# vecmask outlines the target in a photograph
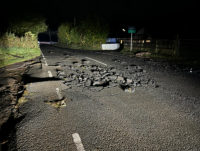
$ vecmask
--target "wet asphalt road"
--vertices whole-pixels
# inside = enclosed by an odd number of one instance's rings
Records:
[[[141,59],[122,55],[118,52],[102,51],[91,51],[71,50],[48,45],[41,45],[41,50],[45,59],[41,58],[41,64],[36,64],[30,68],[25,81],[28,85],[27,90],[34,95],[25,96],[29,101],[23,104],[19,109],[21,119],[10,137],[14,140],[10,146],[10,150],[70,150],[98,150],[121,150],[125,151],[144,150],[200,150],[200,99],[200,79],[198,74],[189,73],[189,67],[181,68],[164,63]],[[126,92],[118,86],[114,87],[105,87],[100,91],[91,91],[90,88],[77,86],[76,84],[66,85],[58,75],[58,70],[67,73],[69,72],[65,65],[74,65],[74,63],[81,63],[83,59],[86,61],[90,61],[89,65],[96,65],[102,69],[106,69],[112,67],[116,68],[118,72],[122,73],[122,77],[126,76],[126,68],[130,65],[134,65],[141,68],[142,72],[138,78],[141,82],[135,88],[135,93]],[[59,109],[54,107],[44,101],[52,101],[58,99],[58,94],[55,89],[58,88],[60,93],[65,100],[66,105]],[[143,84],[141,80],[153,80],[154,84]],[[72,136],[77,133],[82,141],[76,141],[79,139]],[[90,69],[84,71],[91,75]]]

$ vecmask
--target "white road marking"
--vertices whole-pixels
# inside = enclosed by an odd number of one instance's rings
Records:
[[[62,97],[59,91],[59,88],[56,88],[56,92],[58,96],[58,99],[62,99]]]
[[[104,65],[106,66],[108,65],[101,62],[91,58],[87,57],[85,57],[91,60],[95,61]]]
[[[51,72],[52,71],[48,71],[49,77],[53,77],[53,76]]]
[[[77,151],[85,151],[84,147],[81,141],[81,139],[78,133],[74,133],[73,135],[72,133],[73,140],[77,148]]]
[[[41,50],[42,49],[40,49],[42,56],[45,62],[45,66],[46,64],[48,66],[47,62]]]
[[[43,59],[45,59],[43,54],[41,50],[42,49],[40,49]]]

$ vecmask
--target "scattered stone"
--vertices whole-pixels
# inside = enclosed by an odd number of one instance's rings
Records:
[[[91,86],[92,82],[90,79],[87,79],[85,83],[85,86],[88,86],[86,87]]]
[[[102,78],[98,76],[93,76],[93,79],[96,81],[100,80]]]
[[[117,81],[124,81],[124,78],[120,76],[118,76],[117,79]]]
[[[119,62],[122,64],[126,64],[126,62],[122,61],[123,62]]]
[[[66,73],[63,71],[58,71],[58,76],[66,76]]]
[[[118,76],[114,75],[110,76],[107,77],[111,80],[116,80]]]
[[[99,74],[99,71],[97,70],[92,70],[92,73],[95,74]]]
[[[83,64],[89,64],[91,62],[89,61],[83,61]]]
[[[138,87],[142,84],[139,83],[137,83],[136,86]]]
[[[102,75],[102,79],[103,78],[111,74],[112,73],[106,73]]]
[[[145,86],[145,87],[149,85],[155,86],[155,82],[150,79],[150,81],[147,76],[145,78],[144,76],[146,72],[146,70],[142,70],[140,66],[132,65],[125,66],[123,70],[118,68],[113,67],[107,68],[100,67],[96,65],[92,65],[88,66],[83,64],[88,64],[91,62],[86,60],[82,60],[82,64],[81,64],[77,62],[73,62],[74,66],[66,65],[65,68],[69,69],[66,73],[62,71],[58,71],[58,74],[60,78],[64,78],[64,85],[66,86],[71,85],[71,86],[75,85],[76,88],[81,87],[86,87],[92,91],[99,91],[105,87],[109,88],[111,87],[115,87],[121,85],[126,85],[123,89],[123,91],[132,93],[135,91],[135,87],[138,86]],[[115,59],[112,61],[123,63],[121,60]]]
[[[82,65],[82,67],[81,65],[82,69],[89,69],[90,67],[86,65]]]
[[[93,84],[93,86],[101,86],[105,84],[105,81],[95,81]]]
[[[128,68],[128,70],[136,69],[138,67],[134,65],[129,65]]]
[[[79,67],[83,64],[78,63],[74,63],[75,66]]]
[[[65,78],[63,79],[67,82],[69,82],[73,81],[73,78]]]
[[[74,79],[78,76],[76,75],[74,75],[74,74],[70,76]]]
[[[126,79],[127,84],[128,83],[132,83],[132,80],[130,79]]]
[[[109,71],[111,72],[116,71],[116,68],[115,67],[111,67]]]

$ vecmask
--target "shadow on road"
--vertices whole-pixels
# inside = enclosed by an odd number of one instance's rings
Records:
[[[55,77],[51,78],[50,77],[48,78],[38,78],[32,77],[26,74],[25,73],[22,77],[22,82],[23,80],[25,85],[29,83],[38,82],[51,81],[62,80],[59,78],[53,78]]]

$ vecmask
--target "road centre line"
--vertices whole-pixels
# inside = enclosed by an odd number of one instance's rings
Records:
[[[104,65],[106,66],[108,65],[101,62],[91,58],[87,57],[84,58],[87,58],[91,60],[95,61]]]
[[[58,99],[61,100],[62,98],[62,97],[59,91],[59,88],[56,88],[56,92],[58,96]]]
[[[51,72],[52,71],[48,71],[49,77],[53,77],[53,76]]]
[[[84,147],[81,141],[81,139],[78,133],[74,133],[73,135],[72,133],[73,140],[77,148],[77,151],[85,151]]]
[[[45,66],[46,64],[48,66],[47,62],[41,50],[42,49],[40,49],[42,56],[45,62]]]

